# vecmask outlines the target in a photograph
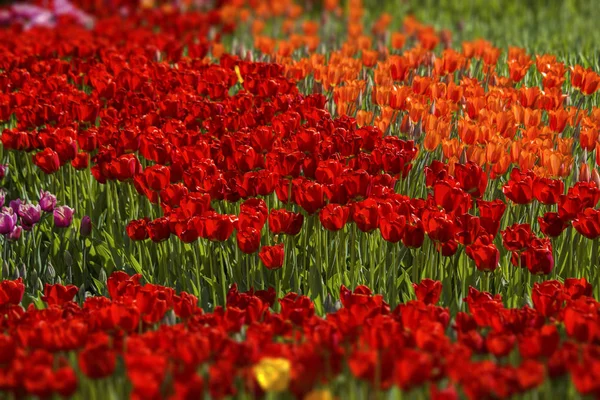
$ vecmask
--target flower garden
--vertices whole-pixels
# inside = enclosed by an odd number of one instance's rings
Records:
[[[42,4],[13,4],[0,8],[0,275],[0,388],[3,398],[152,399],[396,399],[594,398],[600,395],[600,146],[599,65],[517,47],[501,48],[484,39],[456,42],[451,29],[439,29],[413,16],[375,12],[360,0],[308,2],[252,0],[165,3],[56,0]]]

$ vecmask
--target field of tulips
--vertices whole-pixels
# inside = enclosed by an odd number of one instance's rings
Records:
[[[10,4],[0,10],[0,314],[0,394],[9,398],[147,399],[254,398],[344,399],[391,398],[568,398],[600,396],[600,149],[599,66],[582,57],[562,57],[517,47],[501,48],[479,37],[457,42],[452,26],[439,29],[409,14],[378,12],[365,0],[295,2],[291,0],[151,1],[56,0],[49,2]]]

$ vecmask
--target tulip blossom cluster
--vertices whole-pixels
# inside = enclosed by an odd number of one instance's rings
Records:
[[[592,287],[585,279],[566,279],[564,283],[549,281],[534,285],[532,295],[533,307],[505,308],[501,297],[470,288],[466,303],[469,311],[452,315],[448,309],[437,305],[442,289],[440,281],[426,280],[414,285],[415,298],[392,309],[380,295],[373,295],[365,285],[352,291],[342,286],[339,296],[341,308],[323,317],[315,316],[315,306],[308,297],[291,292],[277,300],[274,289],[240,293],[235,285],[229,289],[226,308],[218,307],[210,313],[198,308],[195,296],[159,285],[141,284],[141,276],[115,272],[107,280],[108,297],[88,297],[81,303],[73,302],[79,290],[73,285],[46,285],[41,298],[46,308],[38,309],[32,305],[25,309],[20,304],[25,288],[21,280],[0,282],[0,311],[3,315],[0,368],[3,393],[25,393],[42,397],[58,394],[68,397],[99,380],[112,379],[118,365],[123,364],[132,389],[131,396],[140,399],[170,398],[177,399],[200,398],[205,392],[216,398],[245,393],[259,398],[265,394],[288,391],[299,399],[327,389],[336,379],[357,379],[373,391],[386,391],[396,387],[404,391],[428,390],[433,398],[457,398],[460,392],[468,398],[507,398],[549,383],[544,382],[567,376],[582,395],[599,395],[598,362],[599,303],[591,297]]]
[[[73,220],[74,210],[68,206],[64,205],[57,206],[57,200],[56,196],[47,191],[41,192],[38,204],[29,203],[19,199],[11,200],[8,206],[4,206],[6,200],[4,190],[0,188],[0,234],[13,241],[19,239],[23,230],[30,231],[41,221],[45,214],[52,214],[54,222],[54,226],[58,228],[67,228],[71,225]]]

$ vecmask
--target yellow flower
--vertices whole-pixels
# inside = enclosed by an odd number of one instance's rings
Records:
[[[333,400],[334,398],[331,392],[327,389],[315,389],[307,394],[304,398],[304,400]]]
[[[234,68],[236,74],[238,79],[238,81],[241,85],[244,81],[243,78],[242,78],[239,66],[236,65]]]
[[[285,358],[263,358],[254,366],[253,371],[260,386],[265,392],[283,392],[288,388],[290,379],[291,365],[289,360]]]

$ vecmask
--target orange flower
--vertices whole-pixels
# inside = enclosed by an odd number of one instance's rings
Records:
[[[577,66],[571,68],[571,81],[572,85],[581,91],[586,95],[590,95],[594,93],[599,89],[600,85],[600,76],[590,68],[585,69],[579,65],[575,65]]]
[[[253,36],[257,36],[260,35],[263,31],[265,27],[265,25],[264,21],[259,19],[255,19],[252,23],[251,27],[251,31]]]
[[[379,54],[376,50],[363,50],[362,53],[362,62],[365,67],[373,67],[377,62],[377,61]]]
[[[366,126],[372,124],[374,115],[372,111],[360,110],[358,110],[356,114],[356,118],[357,124],[360,127]]]
[[[394,50],[401,50],[404,46],[406,39],[405,35],[399,32],[395,32],[391,34],[391,45]]]

